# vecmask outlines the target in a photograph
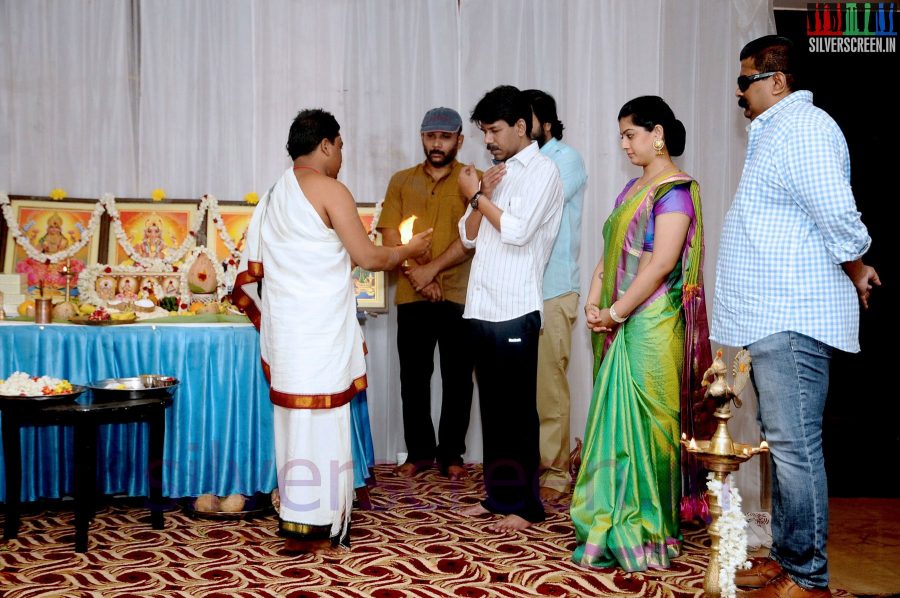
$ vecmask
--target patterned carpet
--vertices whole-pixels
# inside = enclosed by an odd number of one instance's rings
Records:
[[[465,519],[454,511],[461,504],[473,504],[480,496],[480,468],[471,467],[472,480],[451,483],[432,470],[410,481],[393,477],[389,465],[376,468],[377,486],[371,489],[372,511],[353,511],[351,550],[331,555],[290,555],[283,552],[274,514],[250,520],[193,519],[179,509],[165,514],[165,530],[151,530],[147,513],[129,501],[113,501],[100,511],[91,526],[88,553],[73,553],[72,512],[26,509],[17,539],[0,544],[0,593],[4,598],[104,596],[377,597],[464,597],[599,596],[666,597],[701,596],[707,537],[703,530],[685,530],[685,551],[670,570],[630,574],[615,569],[587,570],[568,561],[575,540],[565,504],[552,505],[547,521],[521,533],[502,536],[487,530],[490,518]]]

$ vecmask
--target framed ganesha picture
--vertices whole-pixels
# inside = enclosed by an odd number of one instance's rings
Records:
[[[116,204],[120,227],[112,222],[110,226],[108,260],[111,265],[132,265],[134,261],[120,242],[120,237],[133,248],[134,252],[143,258],[154,259],[167,259],[176,253],[190,233],[190,227],[197,209],[196,204],[188,204],[127,203],[123,201]]]
[[[70,283],[72,295],[77,295],[78,274],[87,266],[97,262],[100,236],[96,226],[91,231],[91,223],[96,203],[31,200],[12,200],[9,205],[21,239],[31,247],[29,252],[16,241],[14,234],[7,234],[4,272],[26,274],[28,292],[34,292],[43,287],[45,294],[64,294],[66,286],[65,270],[72,272]],[[86,239],[85,245],[66,259],[51,263],[37,257],[67,251]]]
[[[384,272],[371,272],[356,266],[352,272],[352,276],[355,288],[358,309],[375,312],[386,311],[387,306],[385,276]],[[381,245],[381,235],[374,230],[377,220],[378,210],[375,204],[358,204],[357,209],[361,220],[366,231],[375,244]]]
[[[218,216],[211,209],[207,214],[207,223],[206,240],[207,248],[219,262],[224,262],[233,257],[230,249],[222,237],[226,234],[233,248],[238,255],[243,252],[245,237],[255,206],[243,204],[232,204],[218,203]]]

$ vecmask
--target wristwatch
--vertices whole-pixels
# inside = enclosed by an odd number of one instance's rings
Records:
[[[477,210],[478,208],[479,203],[479,199],[482,195],[482,191],[477,191],[472,197],[469,202],[473,210]]]

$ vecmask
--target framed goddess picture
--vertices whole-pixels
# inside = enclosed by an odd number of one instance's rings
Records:
[[[370,311],[386,311],[386,289],[384,272],[371,272],[357,266],[353,269],[352,274],[356,295],[358,309]],[[375,204],[358,204],[357,209],[365,229],[375,244],[381,245],[381,236],[373,229],[376,224],[377,210]]]
[[[182,245],[190,232],[190,226],[197,208],[196,204],[166,204],[117,202],[116,207],[119,214],[119,223],[124,242],[129,243],[137,255],[150,259],[170,259]],[[133,261],[121,243],[118,223],[112,222],[110,228],[108,255],[108,262],[113,265],[132,265]]]
[[[8,273],[21,273],[27,275],[27,285],[30,293],[42,287],[45,294],[64,294],[66,286],[66,270],[72,274],[70,284],[73,295],[77,295],[77,285],[78,275],[86,266],[97,262],[99,247],[99,235],[97,230],[90,230],[91,219],[95,207],[94,203],[43,201],[39,200],[12,200],[10,204],[18,230],[32,248],[42,254],[56,254],[76,245],[86,237],[90,238],[83,247],[67,259],[52,263],[29,256],[25,249],[17,242],[12,234],[7,235],[4,270]]]
[[[243,204],[230,204],[218,203],[218,214],[214,214],[211,209],[207,214],[207,225],[206,240],[207,248],[219,262],[224,262],[233,257],[230,249],[222,237],[223,233],[230,239],[230,243],[238,255],[243,251],[245,237],[255,206]]]

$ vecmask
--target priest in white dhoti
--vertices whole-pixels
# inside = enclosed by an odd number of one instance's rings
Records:
[[[352,262],[370,271],[391,270],[402,261],[430,250],[430,230],[414,237],[407,245],[390,248],[375,246],[368,237],[358,215],[355,201],[348,189],[336,179],[342,163],[342,142],[339,124],[330,113],[317,109],[300,111],[290,127],[287,149],[294,163],[259,201],[251,220],[233,294],[236,305],[241,307],[259,329],[262,364],[270,386],[270,398],[274,405],[274,434],[280,503],[280,529],[289,551],[314,551],[339,544],[349,546],[349,526],[353,494],[350,400],[367,385],[363,337],[356,315],[355,293],[351,277]]]

